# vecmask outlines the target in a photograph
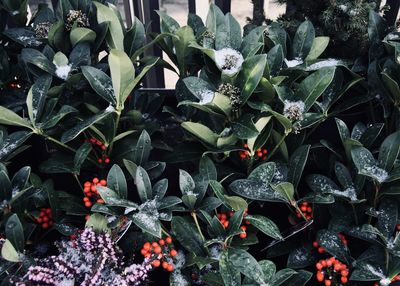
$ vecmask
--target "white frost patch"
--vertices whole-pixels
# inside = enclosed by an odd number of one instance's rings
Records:
[[[184,286],[188,286],[190,285],[188,281],[180,272],[176,271],[174,273],[173,271],[172,278],[171,276],[174,285]]]
[[[380,183],[384,182],[388,177],[389,176],[387,172],[383,169],[375,165],[371,166],[365,166],[362,170],[363,173],[365,174],[369,174],[371,175]]]
[[[289,119],[294,120],[302,120],[303,118],[303,114],[305,109],[305,105],[303,101],[293,101],[285,100],[284,103],[283,115]]]
[[[200,99],[199,103],[202,104],[207,104],[212,102],[214,98],[214,91],[205,89],[200,91],[196,94],[199,99]]]
[[[185,266],[186,261],[185,254],[184,255],[183,251],[178,251],[178,253],[175,258],[175,264],[174,262],[175,269],[179,269],[183,268],[184,264]]]
[[[388,34],[386,38],[388,39],[386,40],[395,40],[399,39],[399,35],[390,33],[391,34]]]
[[[346,5],[342,4],[343,5],[339,5],[340,10],[341,10],[346,13],[348,11],[348,7]]]
[[[379,283],[380,283],[381,286],[386,286],[390,285],[392,281],[391,280],[390,278],[385,278],[381,279]]]
[[[225,48],[214,52],[216,53],[215,54],[215,62],[218,68],[225,74],[229,75],[233,75],[240,71],[241,68],[244,61],[244,59],[241,53],[236,50],[229,48]]]
[[[60,78],[66,80],[68,77],[71,70],[72,65],[68,65],[58,66],[56,64],[56,75]]]
[[[366,265],[367,270],[371,272],[374,275],[382,279],[380,281],[381,285],[389,285],[391,283],[390,278],[389,280],[389,284],[382,284],[382,280],[383,281],[389,278],[386,277],[385,277],[381,269],[376,268],[369,264]]]
[[[284,61],[288,68],[294,67],[299,65],[303,64],[303,60],[300,58],[293,58],[295,59],[288,61],[290,60],[285,59]]]
[[[111,105],[110,105],[106,108],[106,112],[115,112],[115,108]]]
[[[330,67],[337,66],[340,62],[340,61],[336,59],[331,58],[329,59],[317,62],[309,66],[304,70],[308,71],[317,70],[326,67]]]

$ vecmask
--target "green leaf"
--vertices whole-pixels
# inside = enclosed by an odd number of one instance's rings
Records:
[[[150,136],[147,132],[146,130],[143,130],[136,144],[136,146],[133,153],[133,161],[138,165],[142,165],[147,162],[149,157],[152,146],[151,145],[151,140]]]
[[[136,170],[135,181],[136,187],[140,198],[142,202],[144,202],[152,198],[152,191],[151,182],[149,177],[146,171],[140,166],[138,166]]]
[[[371,43],[380,43],[386,34],[387,27],[386,23],[382,17],[376,12],[372,9],[371,9],[369,13],[368,33]]]
[[[10,241],[11,240],[6,239],[2,247],[1,252],[2,257],[6,260],[12,262],[21,262],[23,258],[23,255],[17,252],[14,247]]]
[[[131,27],[126,33],[126,34],[124,38],[124,49],[126,53],[127,53],[129,57],[132,57],[135,52],[144,45],[145,41],[145,30],[143,25],[137,17],[133,17],[133,22]]]
[[[241,98],[242,105],[246,103],[258,85],[263,75],[267,61],[267,57],[264,53],[264,55],[257,55],[246,58],[242,65],[242,68],[237,77],[236,81],[241,91],[240,100]]]
[[[331,83],[334,77],[336,68],[334,67],[325,67],[327,68],[322,68],[318,70],[303,80],[300,84],[294,96],[295,96],[296,100],[300,100],[304,102],[305,106],[304,113],[308,111],[316,101],[323,93],[328,87]]]
[[[129,82],[127,86],[123,92],[121,102],[122,103],[126,100],[131,93],[137,86],[150,69],[158,62],[159,58],[155,57],[146,62],[146,65],[142,68],[140,73],[134,78],[133,77],[129,79]]]
[[[24,249],[25,241],[23,227],[19,219],[17,214],[12,214],[8,219],[5,228],[5,233],[7,238],[18,252],[23,253]]]
[[[116,49],[122,51],[124,50],[124,46],[123,42],[124,38],[124,33],[123,28],[119,19],[118,14],[115,10],[111,8],[113,5],[108,3],[109,7],[106,6],[100,3],[95,1],[93,2],[97,9],[97,20],[98,24],[105,22],[109,22],[109,27],[107,32],[106,39],[107,43],[111,49]]]
[[[343,262],[348,263],[350,262],[350,256],[348,250],[348,248],[344,245],[342,241],[336,233],[330,230],[320,230],[317,235],[317,241],[319,245],[325,249],[325,251],[334,256],[338,259]]]
[[[194,33],[191,27],[185,26],[186,27],[179,28],[176,32],[176,37],[172,37],[172,41],[175,47],[178,67],[180,72],[180,76],[185,76],[188,64],[187,60],[190,59],[190,55],[194,49],[189,45],[193,42],[196,42],[196,37],[195,39]]]
[[[259,135],[259,132],[253,122],[252,119],[254,117],[252,114],[246,113],[236,121],[232,122],[232,126],[233,132],[235,136],[241,139],[248,139],[253,138]]]
[[[293,40],[292,51],[293,57],[305,58],[309,53],[312,47],[315,37],[315,30],[311,22],[307,20],[302,23],[298,28],[295,35]]]
[[[281,234],[280,233],[279,229],[275,223],[269,219],[263,216],[259,215],[247,215],[246,218],[251,224],[265,234],[277,240],[281,240],[283,238]]]
[[[125,92],[135,77],[135,70],[133,64],[128,56],[125,52],[118,50],[113,49],[110,53],[108,59],[109,64],[113,88],[117,103],[118,108],[123,108],[124,103],[128,96]]]
[[[122,170],[118,165],[114,164],[108,173],[107,178],[107,186],[116,192],[121,198],[126,199],[127,197],[127,183],[125,177],[125,176]]]
[[[54,75],[55,73],[55,67],[53,63],[51,63],[47,57],[37,50],[28,48],[21,50],[21,59],[27,64],[31,64],[42,70],[46,72]],[[37,74],[37,71],[33,73]]]
[[[378,166],[373,156],[369,150],[363,147],[355,147],[351,149],[351,154],[353,161],[357,168],[359,174],[367,176],[372,178],[379,183],[383,183],[388,177],[388,173],[383,169]]]
[[[52,80],[52,75],[45,75],[36,79],[35,83],[32,86],[28,93],[26,101],[29,117],[33,125],[38,122],[42,115],[45,104],[47,94],[51,84]]]
[[[190,122],[183,122],[181,125],[185,130],[197,138],[198,138],[202,141],[207,144],[215,147],[217,144],[218,135],[206,126],[200,123]]]
[[[317,256],[313,250],[311,246],[301,246],[291,251],[288,257],[287,266],[288,267],[296,269],[305,268],[311,265],[317,260]]]
[[[8,125],[25,127],[30,129],[33,130],[33,129],[29,122],[18,115],[12,111],[2,106],[0,106],[0,124]]]
[[[397,202],[389,198],[384,198],[380,203],[377,211],[378,217],[378,221],[376,227],[385,237],[389,239],[392,235],[395,230],[397,222],[398,216],[398,207]]]
[[[74,171],[79,174],[82,165],[85,161],[92,150],[92,147],[90,143],[86,142],[82,144],[77,150],[74,157]]]
[[[16,131],[18,132],[14,132],[9,135],[1,142],[0,147],[0,161],[6,159],[11,154],[27,140],[33,133],[29,131]]]
[[[400,131],[398,131],[394,133],[385,138],[385,139],[380,147],[378,161],[379,168],[380,167],[384,169],[388,172],[390,172],[400,152]]]
[[[215,49],[220,50],[224,48],[231,48],[239,51],[241,44],[242,40],[241,33],[241,29],[240,25],[233,16],[228,12],[225,16],[225,20],[223,24],[219,25],[215,35]]]
[[[287,280],[294,276],[297,272],[291,269],[282,269],[275,274],[271,284],[275,286],[283,285],[287,286],[286,285]],[[285,284],[282,283],[286,282],[285,283]]]
[[[222,252],[222,253],[219,260],[219,269],[225,286],[229,285],[230,286],[240,286],[241,284],[241,276],[239,271],[237,271],[236,267],[234,267],[229,256],[229,254],[228,250],[226,250]]]
[[[254,180],[259,181],[266,185],[268,185],[272,181],[275,174],[276,168],[276,164],[273,162],[267,162],[261,164],[254,169],[249,175],[248,179],[250,180]]]
[[[310,272],[303,270],[299,270],[298,272],[285,281],[285,286],[302,286],[306,285],[308,281],[312,278],[313,274]]]
[[[139,212],[132,215],[132,221],[139,227],[144,231],[158,238],[161,238],[161,226],[159,221],[157,217],[152,214],[144,212]]]
[[[89,220],[86,221],[85,227],[89,228],[93,228],[93,230],[100,233],[103,232],[108,232],[109,230],[107,226],[108,222],[105,216],[102,215],[98,213],[93,213],[95,214],[91,214]]]
[[[205,155],[200,159],[199,168],[199,173],[209,181],[213,180],[217,180],[217,171],[215,166],[213,162],[209,157]]]
[[[173,216],[171,223],[171,228],[173,232],[175,237],[179,242],[186,250],[194,253],[199,256],[205,256],[205,250],[203,246],[203,242],[201,237],[195,225],[186,218],[178,216]]]
[[[233,216],[230,217],[229,222],[228,228],[226,230],[227,235],[229,236],[236,235],[239,230],[240,232],[239,228],[241,225],[243,221],[244,209],[234,212]]]
[[[230,196],[224,195],[224,200],[229,207],[235,211],[244,210],[248,208],[248,204],[247,201],[240,197],[236,196]]]
[[[30,177],[31,171],[31,167],[27,166],[22,168],[16,172],[11,181],[11,185],[13,190],[13,192],[18,192],[24,189],[27,185],[28,181]]]
[[[318,58],[325,50],[329,44],[330,38],[328,37],[315,37],[312,45],[310,51],[305,59],[307,61],[312,61],[318,59]]]
[[[276,192],[269,186],[260,181],[249,180],[245,179],[241,179],[235,181],[230,184],[230,189],[235,193],[241,196],[249,199],[262,201],[281,202],[286,200],[280,193]]]
[[[294,198],[294,185],[288,182],[283,182],[273,186],[273,189],[284,197],[287,202],[290,203]]]
[[[224,24],[225,22],[225,17],[224,15],[218,6],[214,4],[211,4],[209,8],[206,20],[206,26],[209,31],[215,34],[216,34],[220,26]]]
[[[88,43],[94,43],[94,42],[96,38],[96,33],[92,30],[87,28],[81,27],[76,27],[71,30],[70,37],[71,44],[74,46],[78,44],[79,43],[87,42]]]
[[[41,126],[41,128],[46,129],[52,128],[53,127],[58,124],[61,119],[62,119],[67,115],[71,113],[77,112],[77,109],[67,105],[63,105],[57,114],[50,116],[48,120],[44,122]]]
[[[106,74],[102,71],[93,67],[89,66],[82,66],[81,68],[83,74],[88,81],[93,90],[105,100],[109,103],[115,106],[116,104],[116,98],[113,89],[111,78]]]
[[[229,258],[230,263],[233,265],[235,270],[240,272],[247,277],[251,278],[251,279],[260,284],[266,284],[266,281],[264,279],[264,275],[263,270],[254,257],[244,250],[232,248],[228,250]]]
[[[270,49],[267,55],[267,60],[269,71],[271,76],[275,76],[278,74],[282,67],[284,60],[284,54],[282,46],[279,44]]]
[[[62,143],[66,143],[72,140],[78,136],[81,133],[90,127],[94,124],[100,121],[115,111],[113,108],[107,108],[107,109],[83,121],[77,124],[76,126],[69,130],[63,133],[61,140]]]
[[[179,170],[179,186],[181,191],[183,195],[187,194],[191,194],[195,188],[195,184],[192,177],[191,178],[190,174],[183,170]]]
[[[293,184],[296,189],[298,185],[302,175],[304,168],[306,164],[311,145],[302,145],[295,150],[290,158],[289,163],[288,180]]]

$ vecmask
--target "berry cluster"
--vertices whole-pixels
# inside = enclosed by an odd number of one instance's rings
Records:
[[[397,224],[396,227],[396,231],[400,231],[400,224]]]
[[[177,256],[178,252],[173,248],[172,239],[171,237],[166,237],[165,239],[161,239],[157,242],[145,242],[141,250],[141,254],[148,260],[151,261],[151,265],[156,268],[160,266],[160,265],[169,272],[172,272],[174,269],[173,259]]]
[[[98,191],[96,187],[99,186],[107,186],[107,181],[103,179],[99,180],[98,178],[94,178],[91,183],[89,180],[84,183],[84,189],[83,189],[85,196],[83,199],[85,207],[89,208],[95,203],[104,203],[104,200],[100,198],[99,192]]]
[[[53,225],[52,212],[51,208],[41,208],[39,217],[35,219],[38,224],[41,225],[42,229],[47,229],[51,226]]]
[[[233,216],[234,214],[234,212],[232,211],[228,213],[219,213],[218,212],[217,217],[225,229],[229,226],[229,218]],[[242,224],[240,227],[240,229],[244,232],[240,233],[239,237],[243,239],[247,237],[247,232],[246,234],[247,226],[248,225],[250,225],[250,222],[244,218],[247,216],[248,209],[246,209],[244,213],[243,218]]]
[[[320,260],[316,265],[317,272],[316,277],[317,281],[324,282],[324,285],[326,286],[347,284],[348,280],[349,272],[348,268],[346,264],[342,263],[334,257],[324,259]]]
[[[260,148],[256,150],[255,157],[264,161],[267,160],[267,156],[268,152],[267,149],[261,148]],[[239,155],[241,159],[245,159],[250,157],[251,155],[252,154],[248,151],[239,151]],[[243,147],[249,150],[248,145],[249,144],[244,144]]]
[[[302,218],[303,216],[308,220],[312,219],[313,217],[313,212],[312,208],[308,202],[302,202],[301,204],[300,202],[299,208],[301,212],[301,213],[297,210],[296,216],[299,218]]]
[[[110,159],[106,153],[107,147],[104,143],[97,139],[92,137],[92,138],[85,140],[90,143],[94,146],[98,146],[99,149],[100,147],[101,153],[101,158],[97,158],[99,159],[97,160],[99,164],[108,164],[110,163]]]

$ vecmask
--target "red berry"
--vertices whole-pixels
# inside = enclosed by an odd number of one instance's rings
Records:
[[[171,244],[172,242],[172,238],[171,237],[167,237],[165,240],[167,244]]]
[[[154,253],[159,254],[163,251],[162,250],[160,246],[156,246],[154,249]]]
[[[326,279],[325,282],[325,286],[331,286],[331,282],[332,284],[331,280]]]
[[[242,239],[243,239],[247,237],[247,233],[243,232],[245,233],[240,233],[239,237]]]
[[[110,163],[110,159],[108,158],[106,158],[105,161],[106,164]]]
[[[42,226],[43,229],[47,229],[49,226],[49,224],[47,223],[43,223]]]
[[[173,249],[170,251],[170,256],[173,257],[175,257],[177,255],[177,251]]]
[[[348,282],[348,278],[343,276],[341,277],[341,281],[344,285],[345,284]]]
[[[143,249],[141,249],[141,254],[144,256],[148,253],[147,250]]]
[[[153,260],[155,261],[151,261],[153,262],[151,263],[153,267],[159,267],[161,263],[160,260]]]
[[[316,275],[317,280],[320,282],[322,282],[324,279],[324,274],[320,271],[318,271]]]
[[[172,272],[174,270],[174,266],[171,264],[170,263],[167,267],[167,271]]]

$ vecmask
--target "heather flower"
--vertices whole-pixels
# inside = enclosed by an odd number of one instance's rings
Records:
[[[292,121],[301,120],[303,119],[303,114],[305,109],[305,105],[304,102],[300,101],[293,101],[285,100],[284,102],[284,106],[283,115]]]
[[[242,101],[240,97],[240,89],[237,87],[229,83],[223,83],[221,84],[220,84],[217,90],[217,92],[222,94],[230,98],[231,106],[234,108],[239,108],[242,103]]]
[[[71,30],[74,24],[76,23],[78,27],[88,27],[89,25],[89,21],[86,14],[79,10],[70,10],[68,14],[67,15],[66,23],[65,25],[67,30]]]
[[[152,267],[146,259],[142,264],[131,264],[125,267],[121,251],[113,240],[109,233],[97,233],[88,227],[78,235],[73,237],[68,241],[62,241],[56,244],[60,252],[59,256],[52,256],[42,259],[37,259],[35,266],[29,267],[27,273],[16,281],[16,285],[20,286],[25,285],[62,285],[66,286],[73,285],[91,286],[100,285],[118,285],[131,286],[142,285],[148,277],[148,273]]]
[[[223,73],[231,76],[237,74],[235,73],[239,72],[244,61],[244,59],[241,53],[233,49],[229,48],[223,48],[223,49],[216,51],[215,52],[215,62],[217,66],[222,72]]]
[[[49,22],[44,22],[37,24],[34,29],[36,37],[42,39],[44,39],[48,37],[48,34],[52,24]]]

